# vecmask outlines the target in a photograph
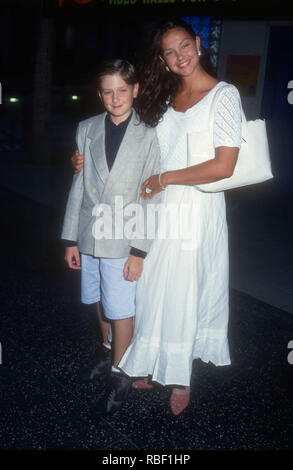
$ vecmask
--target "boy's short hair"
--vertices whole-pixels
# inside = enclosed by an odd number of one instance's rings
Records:
[[[99,91],[101,86],[101,81],[104,76],[109,75],[113,75],[119,73],[123,79],[128,85],[132,85],[136,84],[138,80],[137,77],[136,71],[133,65],[128,61],[121,59],[114,59],[105,61],[101,64],[97,73],[97,81]]]

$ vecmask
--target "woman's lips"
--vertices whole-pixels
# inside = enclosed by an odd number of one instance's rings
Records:
[[[185,61],[180,64],[178,64],[179,69],[180,68],[183,68],[189,65],[189,61]]]

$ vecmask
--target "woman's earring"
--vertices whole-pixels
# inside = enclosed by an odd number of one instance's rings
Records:
[[[202,56],[200,55],[202,54],[200,49],[198,49],[197,52],[198,56]]]
[[[170,70],[168,66],[166,64],[165,68],[167,72],[168,71],[169,73]]]

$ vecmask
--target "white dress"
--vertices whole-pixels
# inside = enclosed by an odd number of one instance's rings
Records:
[[[169,185],[162,194],[165,207],[172,207],[172,218],[164,219],[165,239],[155,239],[144,262],[143,273],[137,284],[136,313],[133,339],[119,365],[125,373],[131,376],[143,376],[152,375],[152,379],[163,385],[175,384],[189,386],[193,359],[200,358],[206,362],[210,361],[216,365],[230,365],[230,357],[227,337],[228,315],[228,251],[226,215],[224,193],[202,193],[193,186],[181,185]],[[227,83],[219,82],[202,100],[185,112],[177,112],[170,106],[157,127],[157,131],[161,152],[161,171],[174,170],[187,167],[187,133],[208,129],[210,104],[215,91]],[[232,85],[218,94],[214,120],[214,147],[223,145],[233,147],[241,145],[241,107],[239,94],[236,88]],[[188,224],[183,231],[176,231],[174,221],[179,220],[182,212]]]

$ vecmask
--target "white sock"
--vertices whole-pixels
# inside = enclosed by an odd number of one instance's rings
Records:
[[[111,345],[109,345],[105,343],[103,343],[103,346],[109,350],[111,350]]]
[[[112,367],[112,372],[121,373],[121,370],[115,367],[114,366],[113,364]]]

